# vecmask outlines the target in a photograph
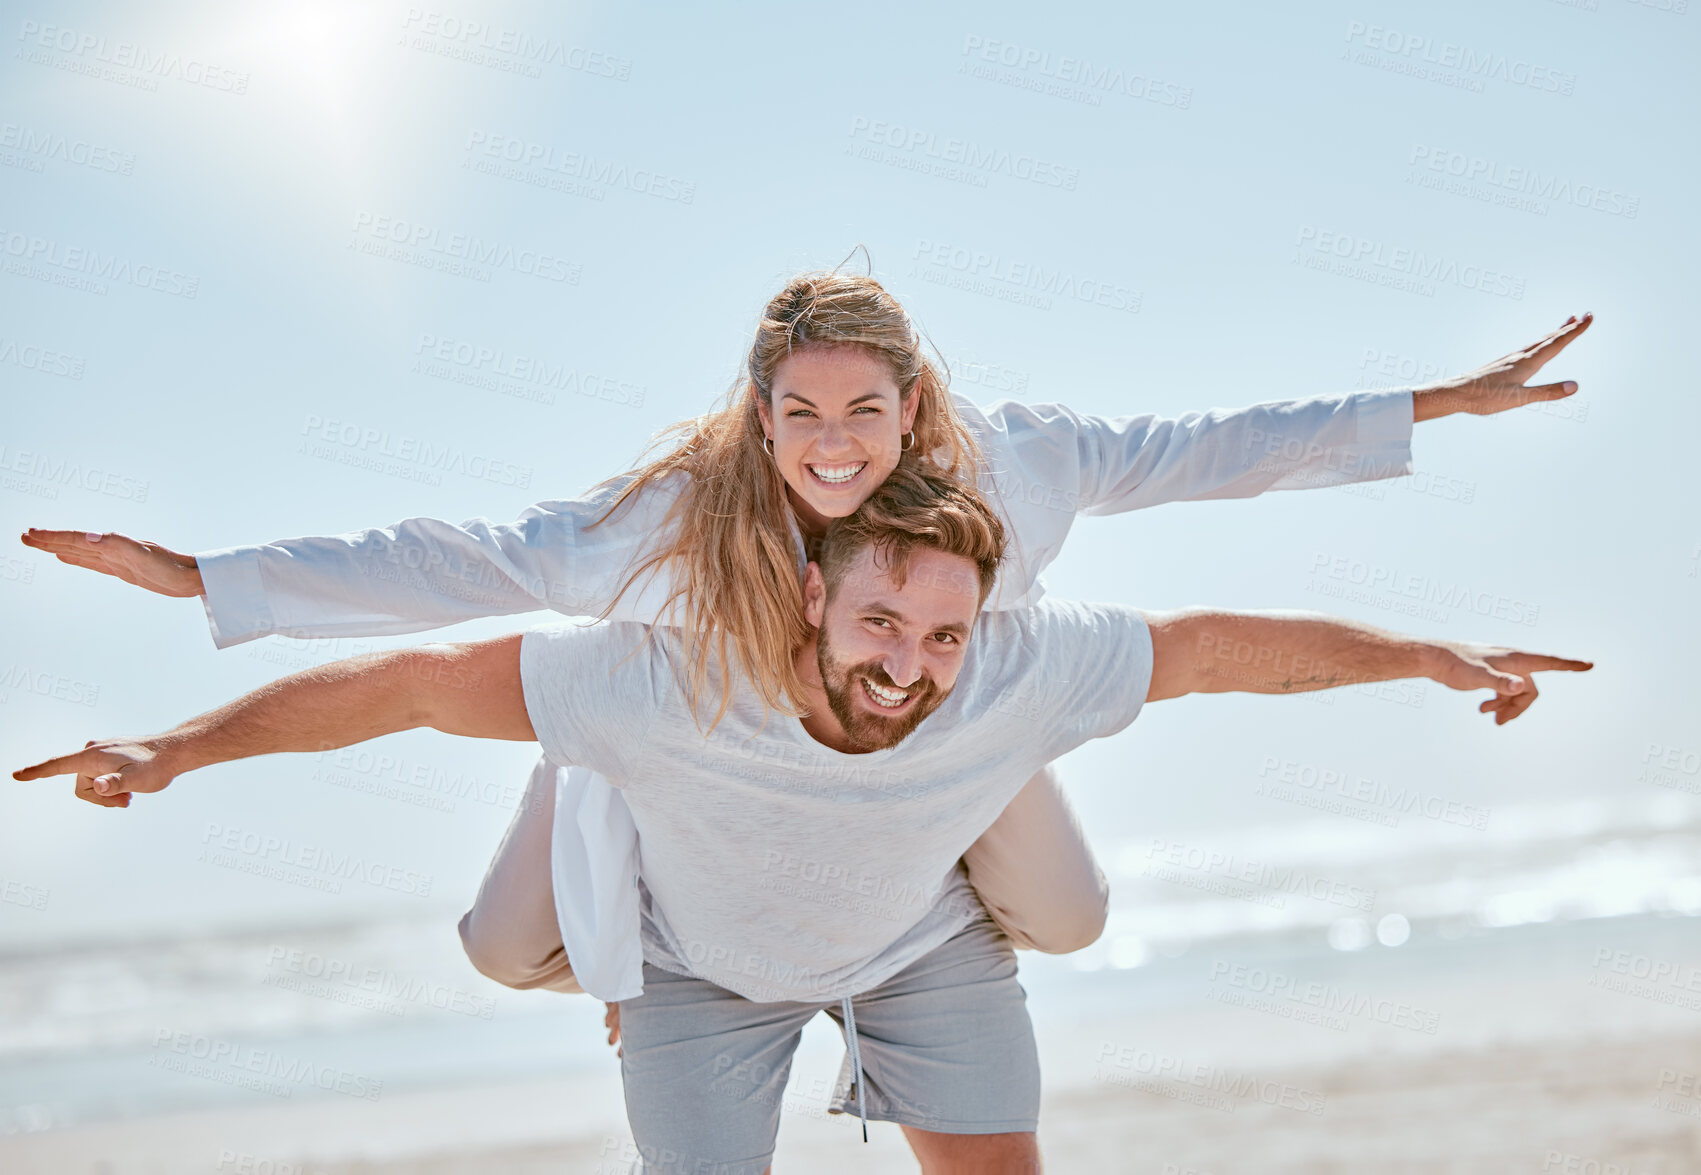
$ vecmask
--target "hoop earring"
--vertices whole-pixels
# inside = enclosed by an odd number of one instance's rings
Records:
[[[774,450],[772,438],[764,436],[763,446],[766,453],[772,458],[774,455]]]
[[[909,432],[905,433],[901,439],[900,450],[906,452],[913,448],[914,442],[913,429]],[[906,438],[909,443],[904,443]]]

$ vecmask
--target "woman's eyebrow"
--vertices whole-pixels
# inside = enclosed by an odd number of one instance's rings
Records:
[[[869,400],[883,400],[886,396],[881,392],[870,392],[849,401],[846,406],[850,407]],[[815,408],[815,404],[794,391],[787,391],[781,396],[782,400],[790,399],[798,401],[808,407]]]

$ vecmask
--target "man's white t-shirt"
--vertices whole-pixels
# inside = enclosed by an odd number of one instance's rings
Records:
[[[519,656],[525,703],[544,753],[555,762],[590,766],[622,791],[638,831],[641,878],[648,894],[642,924],[644,958],[664,970],[701,977],[755,1001],[838,999],[868,990],[920,958],[982,913],[958,860],[1038,769],[1089,739],[1117,733],[1137,716],[1149,687],[1153,652],[1147,624],[1132,607],[1047,600],[1031,608],[980,615],[959,677],[947,699],[895,748],[848,755],[817,742],[796,718],[765,711],[749,691],[741,691],[711,735],[698,729],[679,686],[683,651],[676,630],[628,622],[538,627],[525,632]]]

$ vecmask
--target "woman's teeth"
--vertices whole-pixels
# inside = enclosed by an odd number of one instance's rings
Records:
[[[874,684],[864,677],[862,682],[872,701],[878,706],[883,708],[894,709],[904,704],[910,697],[909,692],[889,689]]]
[[[831,465],[808,465],[809,470],[820,480],[829,484],[843,484],[855,478],[865,466],[866,462]]]

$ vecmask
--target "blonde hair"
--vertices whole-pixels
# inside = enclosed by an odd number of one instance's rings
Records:
[[[629,498],[674,474],[686,477],[661,529],[659,544],[629,571],[615,602],[642,576],[666,564],[672,587],[658,614],[678,622],[686,652],[683,688],[696,716],[711,684],[719,701],[708,729],[719,723],[731,701],[735,667],[769,709],[798,716],[804,688],[793,663],[795,650],[808,638],[795,548],[787,522],[786,483],[766,451],[758,404],[772,408],[774,372],[785,358],[806,347],[858,347],[886,363],[904,403],[917,399],[911,446],[899,457],[899,468],[933,472],[974,487],[981,467],[980,448],[949,397],[946,375],[922,353],[921,338],[901,305],[873,277],[831,270],[796,275],[766,306],[738,378],[721,403],[706,416],[672,425],[650,447],[673,446],[664,455],[640,464],[598,523],[607,519]]]

